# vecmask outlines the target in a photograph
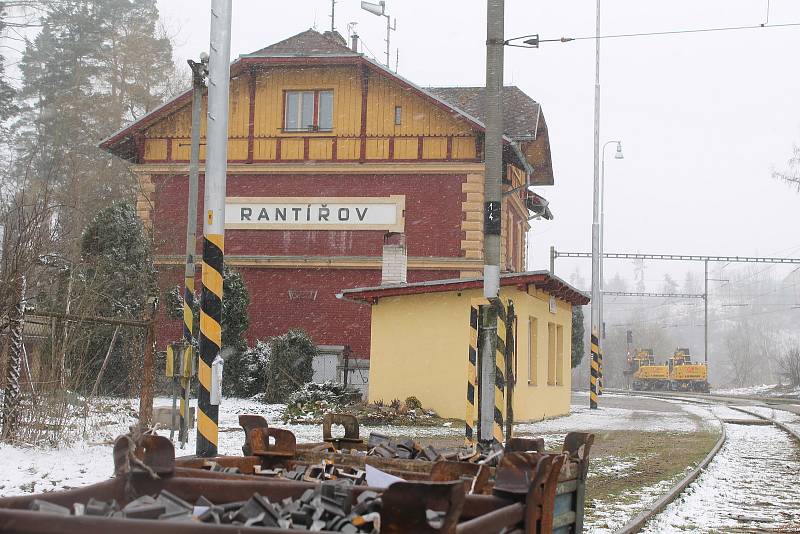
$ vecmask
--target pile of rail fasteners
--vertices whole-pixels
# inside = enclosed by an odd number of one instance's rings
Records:
[[[0,499],[0,532],[86,534],[113,532],[117,534],[232,532],[286,533],[307,530],[324,532],[443,533],[539,532],[573,533],[582,532],[583,506],[589,450],[593,441],[592,434],[568,433],[561,453],[544,453],[542,439],[513,439],[497,452],[456,460],[420,458],[393,458],[364,454],[380,446],[388,447],[385,435],[371,444],[356,439],[357,421],[346,421],[344,438],[330,438],[330,425],[342,421],[339,416],[327,417],[326,443],[298,446],[291,431],[270,427],[259,416],[244,416],[239,420],[246,432],[243,456],[220,456],[212,458],[176,457],[170,440],[153,435],[119,437],[114,448],[115,477],[107,481],[67,491]],[[418,444],[388,439],[391,446],[424,451]]]

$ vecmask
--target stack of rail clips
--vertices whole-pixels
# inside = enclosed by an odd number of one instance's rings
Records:
[[[256,492],[248,500],[221,504],[216,504],[201,495],[193,506],[164,489],[157,496],[144,495],[122,507],[115,501],[105,502],[91,498],[87,504],[75,503],[71,509],[39,499],[34,500],[29,507],[34,510],[65,515],[101,516],[105,517],[178,521],[195,521],[204,523],[236,525],[250,527],[257,526],[316,531],[324,530],[354,534],[379,532],[380,525],[381,498],[376,492],[364,491],[355,496],[347,489],[352,486],[348,481],[323,481],[316,489],[307,489],[298,499],[286,498],[275,503]]]

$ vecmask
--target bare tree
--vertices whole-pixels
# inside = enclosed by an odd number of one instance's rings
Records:
[[[795,188],[800,192],[800,146],[794,144],[792,156],[787,163],[787,168],[783,171],[773,171],[772,176],[775,178],[783,181]]]
[[[777,359],[778,370],[781,377],[785,377],[789,381],[789,385],[795,387],[800,385],[800,346],[795,344],[786,349]]]

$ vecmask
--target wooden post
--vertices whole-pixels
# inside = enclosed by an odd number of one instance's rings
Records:
[[[20,374],[24,349],[24,341],[23,337],[25,324],[26,288],[26,279],[23,274],[16,283],[17,287],[17,302],[9,320],[9,339],[8,356],[6,372],[6,380],[2,410],[2,432],[0,436],[4,441],[13,442],[18,415],[20,396]]]
[[[142,432],[149,428],[152,422],[153,402],[154,362],[155,330],[155,305],[153,304],[146,336],[144,351],[142,378],[140,394],[139,421],[139,427]]]
[[[102,377],[106,369],[111,355],[120,329],[120,325],[117,325],[114,331],[106,354],[93,387],[90,394],[89,399],[93,398],[97,393]]]

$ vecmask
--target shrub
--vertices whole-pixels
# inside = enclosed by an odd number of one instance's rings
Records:
[[[270,356],[267,371],[267,381],[265,387],[265,401],[269,403],[286,403],[294,392],[302,389],[304,385],[311,381],[313,374],[312,360],[319,353],[313,342],[306,332],[298,329],[294,329],[282,335],[274,337],[269,341],[269,352]]]
[[[270,350],[267,342],[257,340],[255,345],[240,353],[232,355],[225,363],[223,370],[224,375],[223,384],[223,391],[225,395],[235,397],[248,398],[263,392],[265,388]]]

